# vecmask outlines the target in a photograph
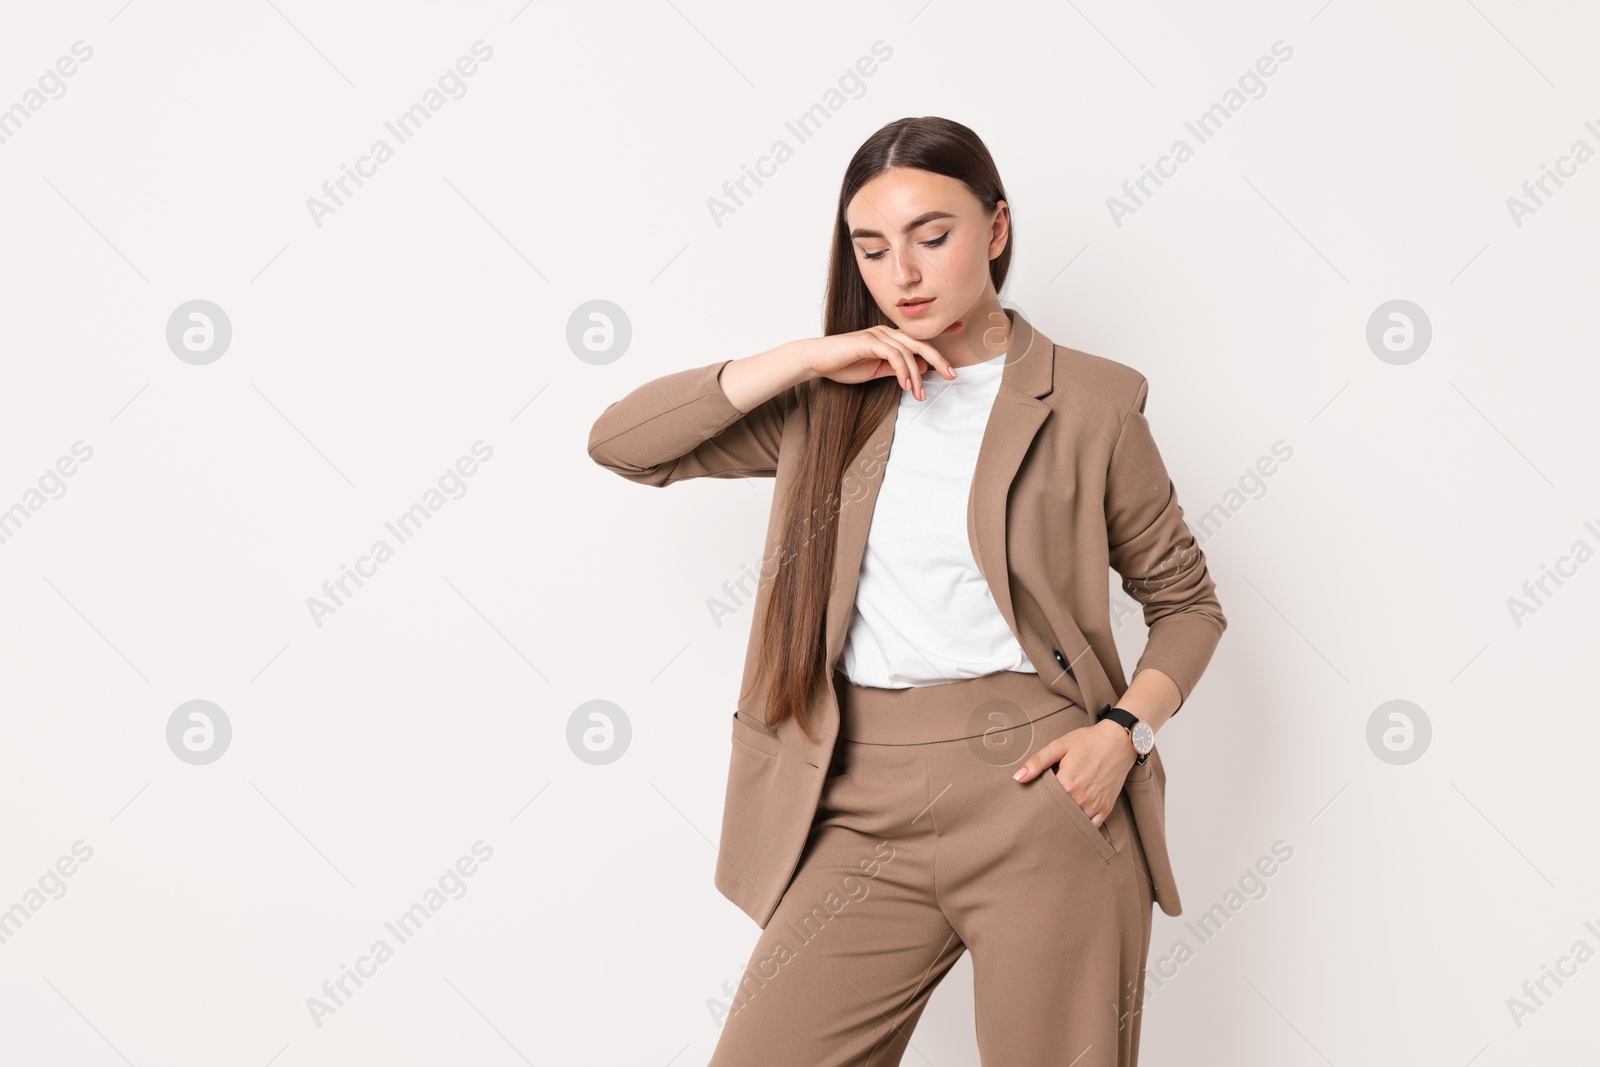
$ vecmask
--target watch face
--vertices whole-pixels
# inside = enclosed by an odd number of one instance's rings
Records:
[[[1134,726],[1131,732],[1131,737],[1136,751],[1141,755],[1148,754],[1154,747],[1154,732],[1148,723],[1141,721]]]

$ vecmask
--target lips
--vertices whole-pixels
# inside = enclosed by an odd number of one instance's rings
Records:
[[[931,302],[933,298],[918,298],[899,301],[899,307],[914,307]]]

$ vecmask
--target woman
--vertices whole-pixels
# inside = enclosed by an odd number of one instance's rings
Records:
[[[1135,1065],[1153,904],[1180,913],[1164,839],[1164,771],[1150,739],[1190,695],[1227,625],[1144,416],[1147,381],[1130,367],[1052,343],[1022,315],[999,306],[1012,248],[1009,206],[989,151],[969,128],[941,118],[906,118],[878,130],[851,159],[838,199],[824,336],[656,378],[607,408],[594,425],[588,448],[596,462],[635,482],[663,486],[692,477],[776,477],[772,511],[733,738],[717,872],[717,887],[763,928],[722,1028],[712,1065],[898,1065],[932,989],[965,950],[973,953],[978,1042],[985,1065]],[[1109,569],[1141,604],[1150,633],[1130,684],[1124,683],[1109,619]]]

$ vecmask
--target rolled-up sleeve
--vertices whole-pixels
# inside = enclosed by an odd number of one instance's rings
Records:
[[[1146,667],[1157,668],[1174,680],[1185,703],[1214,653],[1226,624],[1203,553],[1184,520],[1183,511],[1144,414],[1149,382],[1141,378],[1135,402],[1122,421],[1106,475],[1105,513],[1111,566],[1122,576],[1122,588],[1143,606],[1143,617],[1149,631],[1146,644],[1130,678]]]
[[[772,477],[776,474],[783,423],[800,399],[801,386],[793,386],[745,413],[736,408],[720,385],[719,375],[729,360],[680,371],[646,382],[607,407],[592,426],[587,451],[595,462],[629,480],[660,487],[690,478]]]

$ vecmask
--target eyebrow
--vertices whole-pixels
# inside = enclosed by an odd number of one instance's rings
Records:
[[[903,227],[901,232],[908,234],[919,227],[937,219],[948,218],[956,218],[956,215],[950,212],[938,210],[931,210],[913,219]],[[852,239],[865,238],[884,238],[883,232],[863,227],[856,227],[849,232]]]

